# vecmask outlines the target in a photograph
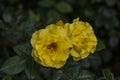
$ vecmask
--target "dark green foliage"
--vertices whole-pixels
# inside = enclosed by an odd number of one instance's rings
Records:
[[[65,13],[72,12],[72,8],[71,7],[68,3],[64,2],[58,2],[60,3],[56,4],[56,9],[62,13]]]
[[[2,65],[2,66],[0,70],[1,71],[2,71],[8,74],[12,74],[10,75],[20,73],[22,70],[23,72],[23,70],[25,67],[25,59],[23,59],[18,56],[14,56],[10,58]]]
[[[31,50],[32,52],[31,47],[29,43],[23,43],[25,44],[18,45],[14,47],[14,50],[18,56],[23,56],[21,57],[26,56],[31,56]]]
[[[40,6],[45,7],[50,7],[54,5],[55,5],[55,1],[53,0],[41,0],[39,3]]]
[[[104,43],[100,40],[98,39],[96,50],[96,51],[100,51],[105,48],[105,47]]]
[[[67,62],[69,63],[64,67],[59,70],[55,71],[53,75],[52,80],[95,80],[96,79],[95,75],[91,72],[87,70],[82,69],[82,68],[79,62],[78,63],[74,62],[69,62],[71,63]]]
[[[116,78],[114,79],[116,80],[120,80],[120,76]]]
[[[110,6],[114,6],[117,2],[117,0],[105,0],[107,5]]]
[[[7,75],[5,76],[4,76],[2,80],[13,80],[12,76]]]
[[[96,76],[92,73],[86,70],[81,70],[83,71],[80,71],[78,78],[77,76],[78,80],[96,80],[95,77]]]
[[[120,45],[120,0],[0,0],[0,80],[120,80],[120,56],[119,51]],[[98,42],[96,50],[94,54],[91,54],[86,58],[77,62],[73,61],[71,57],[67,60],[67,62],[64,67],[63,67],[59,69],[55,69],[47,67],[44,67],[39,64],[33,59],[31,55],[32,51],[30,41],[30,39],[33,33],[34,32],[39,29],[43,28],[47,25],[52,24],[50,23],[55,23],[59,20],[63,20],[65,22],[72,22],[73,19],[79,17],[81,21],[89,22],[93,28],[96,35],[98,39]]]
[[[111,70],[105,69],[103,71],[104,78],[107,80],[115,80],[113,74],[109,71]]]
[[[51,23],[56,22],[61,19],[61,15],[56,11],[54,10],[50,10],[47,14],[47,19],[48,19],[46,24],[50,24]]]
[[[42,79],[43,77],[40,71],[40,69],[41,67],[37,64],[36,63],[33,59],[29,57],[30,58],[27,58],[25,66],[25,73],[28,79]],[[46,71],[46,70],[45,69],[45,71]]]

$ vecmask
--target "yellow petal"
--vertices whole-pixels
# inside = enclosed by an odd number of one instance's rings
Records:
[[[64,24],[62,20],[60,20],[55,24],[59,26],[64,26]]]
[[[89,54],[94,52],[96,48],[97,43],[97,39],[95,35],[91,25],[87,22],[79,21],[79,18],[77,18],[73,20],[73,23],[69,24],[69,34],[68,32],[70,39],[71,37],[72,42],[74,46],[72,50],[71,48],[71,57],[72,55],[74,60],[78,60],[86,58]]]
[[[63,28],[65,27],[60,27],[58,26],[63,26],[63,24],[60,20],[59,22],[55,24],[51,24],[49,25],[44,29],[40,30],[36,33],[34,33],[34,36],[33,34],[31,41],[33,45],[34,43],[33,49],[34,47],[35,52],[33,53],[32,54],[33,58],[40,64],[47,67],[59,68],[63,66],[64,66],[64,63],[65,65],[67,58],[68,60],[70,50],[69,50],[71,47],[72,43],[65,29]],[[56,46],[51,44],[54,44],[52,43],[56,44]]]
[[[78,57],[80,57],[80,53],[78,51],[77,53],[77,49],[76,51],[73,47],[73,49],[71,49],[71,56]]]

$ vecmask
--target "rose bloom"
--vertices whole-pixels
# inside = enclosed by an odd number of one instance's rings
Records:
[[[78,60],[86,58],[90,53],[94,53],[94,52],[96,48],[97,43],[97,39],[91,26],[89,23],[81,21],[80,22],[78,17],[77,19],[75,19],[74,18],[73,23],[70,24],[68,23],[65,24],[65,29],[67,33],[68,31],[68,36],[70,37],[72,41],[73,47],[71,50],[71,56],[73,56],[73,58],[75,61],[79,61]]]
[[[53,24],[49,25],[44,29],[39,30],[33,33],[35,34],[32,35],[31,42],[33,48],[32,53],[33,58],[40,64],[47,67],[59,68],[63,66],[66,62],[66,61],[68,58],[70,54],[70,48],[72,47],[72,43],[68,36],[67,35],[66,31],[65,30],[62,26],[62,23],[60,26],[60,23],[56,23],[58,24]]]

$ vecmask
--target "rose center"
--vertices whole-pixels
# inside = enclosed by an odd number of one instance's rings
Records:
[[[55,51],[57,48],[57,44],[54,42],[50,43],[47,47],[47,49],[51,49]]]

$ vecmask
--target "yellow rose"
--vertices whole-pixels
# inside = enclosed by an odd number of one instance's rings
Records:
[[[40,64],[44,66],[56,68],[59,68],[63,66],[66,62],[66,61],[68,58],[70,54],[70,50],[68,50],[72,47],[72,43],[71,41],[67,35],[67,34],[64,28],[60,26],[62,26],[63,25],[55,24],[50,24],[52,25],[48,25],[45,29],[40,29],[42,30],[37,31],[32,35],[31,42],[33,48],[32,53],[32,55],[36,61]]]
[[[78,17],[77,19],[73,20],[73,23],[70,24],[68,23],[65,24],[65,28],[68,33],[68,34],[72,41],[73,47],[71,50],[71,56],[73,56],[73,59],[77,61],[78,60],[86,58],[90,53],[94,53],[94,52],[96,48],[97,43],[97,39],[91,26],[89,23],[81,21],[80,22]]]

